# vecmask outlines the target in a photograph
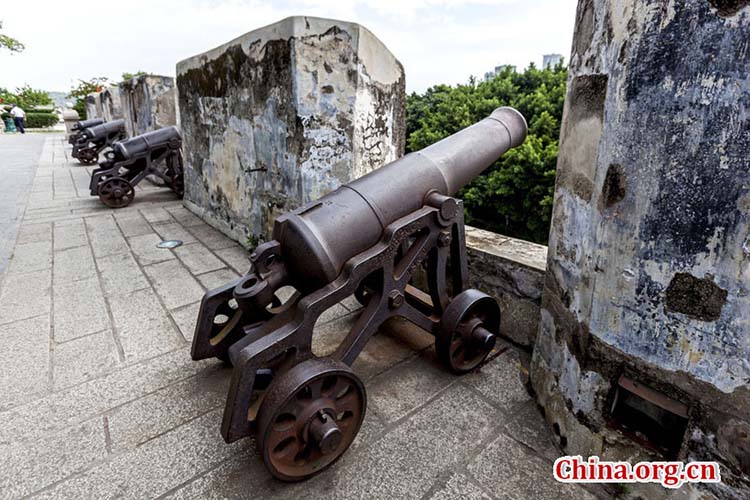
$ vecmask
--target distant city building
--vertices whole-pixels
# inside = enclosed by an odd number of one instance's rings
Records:
[[[561,54],[547,54],[543,56],[543,60],[542,69],[552,69],[556,66],[562,61],[563,57]]]
[[[484,73],[484,81],[490,80],[499,74],[507,69],[514,73],[517,71],[516,66],[507,64],[503,64],[495,67],[494,70],[490,71]]]

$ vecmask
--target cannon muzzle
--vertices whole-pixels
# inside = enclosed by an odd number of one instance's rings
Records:
[[[80,131],[87,128],[103,124],[106,120],[99,118],[93,118],[95,119],[83,120],[79,121],[73,125],[72,130],[76,131]]]
[[[115,143],[113,149],[119,159],[129,159],[137,157],[155,149],[166,148],[173,150],[180,150],[182,143],[182,138],[178,129],[174,126],[169,126],[142,134],[132,138]]]
[[[125,122],[123,119],[119,119],[84,128],[82,132],[83,137],[91,141],[107,137],[111,135],[124,132],[125,128]]]
[[[284,263],[296,289],[307,292],[331,282],[338,276],[347,260],[374,245],[380,238],[388,225],[427,204],[433,199],[453,195],[501,157],[508,150],[521,144],[526,137],[527,127],[524,117],[512,107],[500,107],[488,117],[418,152],[412,153],[341,187],[321,198],[277,219],[273,235],[280,245]]]

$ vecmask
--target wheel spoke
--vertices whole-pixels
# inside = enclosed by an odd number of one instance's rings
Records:
[[[289,450],[293,448],[295,453],[296,453],[299,448],[299,443],[297,437],[297,430],[295,425],[291,425],[285,429],[278,431],[275,430],[270,433],[268,440],[268,447],[275,455],[280,456],[289,455]],[[278,449],[279,445],[282,445],[282,449]]]
[[[360,403],[361,402],[358,394],[354,391],[350,391],[346,395],[341,398],[336,400],[336,409],[339,414],[349,411],[353,413],[357,413],[359,411]]]

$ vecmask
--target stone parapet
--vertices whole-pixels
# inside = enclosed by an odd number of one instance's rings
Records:
[[[509,237],[472,227],[466,226],[466,242],[468,258],[470,286],[481,290],[497,298],[501,307],[501,335],[519,345],[528,348],[532,347],[537,336],[540,313],[541,297],[546,263],[547,247],[530,242]]]
[[[750,29],[747,2],[684,1],[663,3],[662,8],[648,0],[580,0],[570,61],[557,168],[557,178],[540,323],[531,370],[531,380],[540,403],[566,454],[599,456],[603,459],[666,459],[717,461],[722,465],[722,484],[684,485],[678,498],[750,498],[750,232],[749,157],[750,55],[743,47]],[[632,486],[642,498],[676,498],[667,489]]]
[[[185,204],[202,218],[228,235],[251,246],[269,238],[275,218],[403,155],[405,139],[404,107],[405,103],[404,71],[400,63],[372,33],[356,23],[308,17],[290,17],[274,24],[250,32],[219,47],[180,62],[177,66],[180,123],[184,136],[184,152],[186,183]]]
[[[150,75],[142,75],[119,83],[120,104],[128,135],[131,137],[168,126],[176,125],[176,89],[174,79],[166,76]]]

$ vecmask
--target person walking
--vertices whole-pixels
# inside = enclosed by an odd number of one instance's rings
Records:
[[[24,121],[26,114],[21,108],[14,104],[13,104],[11,108],[10,113],[14,120],[16,128],[21,134],[25,134]]]

